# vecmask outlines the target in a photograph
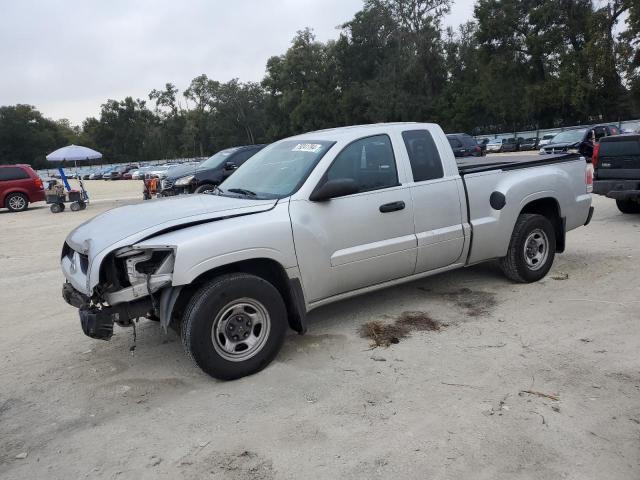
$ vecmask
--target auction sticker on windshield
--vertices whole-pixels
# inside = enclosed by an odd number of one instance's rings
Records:
[[[323,145],[317,144],[298,144],[291,150],[294,151],[299,151],[304,152],[317,153],[321,150],[322,146]]]

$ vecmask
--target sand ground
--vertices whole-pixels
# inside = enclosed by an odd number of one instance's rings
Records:
[[[51,214],[43,203],[21,214],[0,213],[0,479],[134,478],[296,479],[300,478],[521,479],[640,479],[640,216],[621,215],[611,200],[595,197],[596,211],[592,225],[569,233],[567,252],[558,256],[549,277],[533,285],[515,285],[504,278],[494,264],[475,266],[335,304],[312,312],[307,336],[290,335],[275,362],[257,375],[224,384],[207,377],[188,360],[175,333],[163,334],[154,322],[140,323],[136,352],[131,354],[132,330],[117,329],[110,343],[87,338],[81,331],[76,310],[64,303],[59,292],[63,280],[57,263],[64,238],[74,226],[117,204],[115,198],[140,199],[141,182],[93,182],[86,184],[95,202],[84,212]],[[358,332],[361,325],[372,320],[391,322],[406,310],[424,312],[447,326],[436,332],[415,332],[392,347],[372,349]]]

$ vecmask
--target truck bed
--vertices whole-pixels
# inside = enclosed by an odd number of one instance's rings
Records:
[[[456,159],[459,171],[462,176],[469,173],[474,173],[488,171],[497,169],[506,170],[513,170],[537,166],[547,165],[576,160],[581,157],[577,154],[556,154],[542,155],[534,153],[523,155],[499,155],[488,157],[465,157]]]

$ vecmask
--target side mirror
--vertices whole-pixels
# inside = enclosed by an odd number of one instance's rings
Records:
[[[231,162],[226,162],[224,165],[224,170],[229,171],[234,170],[238,167],[237,166],[235,163]]]
[[[330,199],[353,194],[358,192],[359,188],[355,180],[348,178],[337,179],[329,180],[317,187],[310,196],[310,200],[318,202],[325,201]]]

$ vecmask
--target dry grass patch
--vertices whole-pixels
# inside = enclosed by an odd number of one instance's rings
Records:
[[[402,313],[393,323],[389,324],[378,321],[367,322],[360,327],[360,334],[362,338],[370,338],[372,347],[384,346],[388,347],[392,344],[397,344],[400,340],[409,336],[412,331],[437,331],[441,329],[443,325],[439,322],[431,318],[427,313],[418,311],[408,311]]]

